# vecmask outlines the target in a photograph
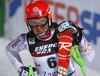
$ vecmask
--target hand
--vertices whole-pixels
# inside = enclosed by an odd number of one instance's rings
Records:
[[[20,67],[18,71],[19,75],[20,76],[29,76],[29,66],[27,67],[24,66]],[[33,72],[33,73],[37,70],[33,67],[32,66]],[[32,75],[31,74],[31,76],[32,76]]]
[[[77,33],[77,29],[75,25],[74,26],[73,22],[69,21],[64,21],[60,23],[58,29],[59,32],[65,32],[63,31],[68,30],[72,32],[72,34],[73,34]]]
[[[60,23],[58,29],[59,32],[63,32],[67,30],[71,31],[73,35],[74,39],[77,45],[81,40],[83,35],[83,28],[81,28],[77,26],[74,25],[72,21],[64,21]]]

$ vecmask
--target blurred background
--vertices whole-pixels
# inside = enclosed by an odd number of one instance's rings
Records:
[[[74,22],[75,24],[76,25],[84,28],[84,35],[93,47],[95,49],[96,55],[92,63],[87,62],[85,63],[86,71],[87,76],[100,76],[100,42],[100,0],[41,0],[44,1],[50,6],[52,11],[53,21],[59,23],[66,20],[70,20]],[[26,33],[28,32],[27,27],[25,21],[25,13],[24,15],[25,8],[27,5],[33,1],[37,1],[35,0],[0,0],[0,76],[18,76],[17,72],[11,64],[8,59],[6,55],[5,48],[8,43],[14,39],[19,35],[22,33]],[[33,60],[31,63],[30,61],[27,55],[28,54],[25,54],[21,53],[23,57],[23,61],[24,60],[26,65],[33,64]],[[81,70],[79,66],[76,64],[75,64],[77,76],[82,76]]]

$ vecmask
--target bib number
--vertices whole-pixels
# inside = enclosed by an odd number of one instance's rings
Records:
[[[49,67],[51,68],[55,68],[57,66],[57,62],[55,57],[50,57],[52,58],[48,58],[47,62]]]

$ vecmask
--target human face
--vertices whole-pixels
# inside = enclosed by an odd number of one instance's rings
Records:
[[[36,28],[32,28],[35,34],[36,34],[40,37],[45,35],[48,30],[48,24],[44,25],[46,26],[39,26],[35,29]]]
[[[48,23],[45,21],[45,18],[33,19],[30,21],[36,24],[32,24],[35,25],[35,27],[32,27],[33,30],[35,34],[37,34],[40,37],[40,36],[44,36],[48,30]],[[44,23],[45,25],[43,25]],[[45,22],[46,22],[46,25]]]

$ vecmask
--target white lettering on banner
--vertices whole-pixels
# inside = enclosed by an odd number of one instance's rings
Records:
[[[48,53],[51,52],[51,48],[54,47],[58,47],[58,44],[56,43],[52,44],[54,43],[50,44],[39,46],[35,48],[35,53],[40,54]]]

